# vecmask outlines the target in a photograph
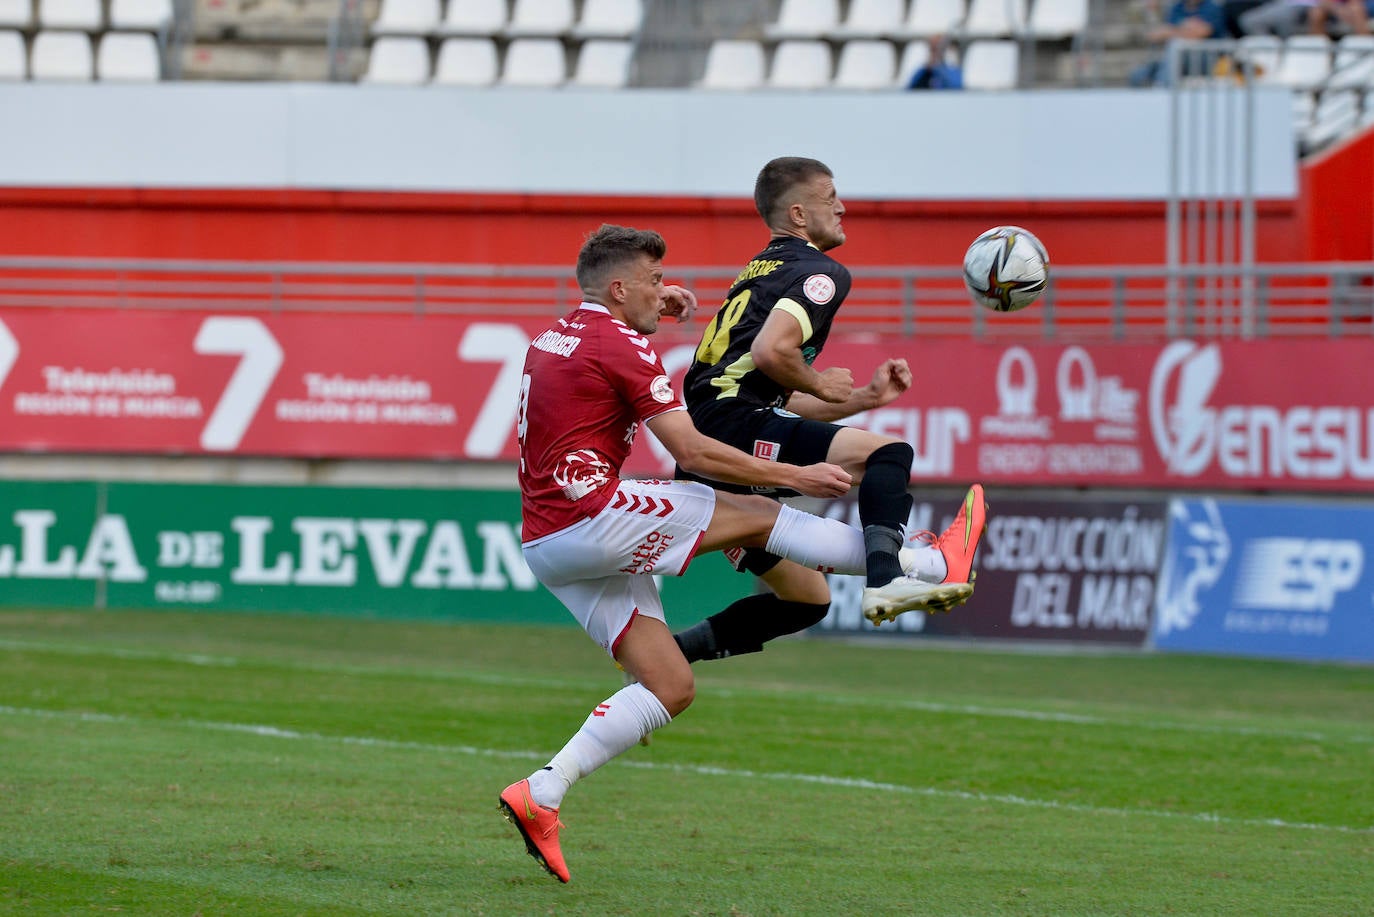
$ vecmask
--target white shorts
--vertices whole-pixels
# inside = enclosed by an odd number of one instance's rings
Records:
[[[682,575],[689,565],[715,511],[715,490],[703,484],[683,481],[621,481],[614,497],[596,517],[522,546],[525,560],[538,579],[565,605],[594,641],[614,657],[616,645],[637,613],[665,621],[661,600],[651,575]]]

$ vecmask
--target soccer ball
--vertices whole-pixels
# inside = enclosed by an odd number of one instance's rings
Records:
[[[1017,311],[1033,304],[1047,285],[1049,258],[1045,247],[1035,235],[1018,226],[1000,226],[988,230],[976,238],[966,252],[963,264],[964,281],[975,301],[987,308],[1001,312]]]

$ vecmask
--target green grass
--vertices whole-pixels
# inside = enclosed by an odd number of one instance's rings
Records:
[[[1374,670],[1360,668],[1159,655],[1047,655],[803,640],[780,641],[762,654],[698,666],[698,701],[680,720],[574,788],[565,802],[563,844],[574,882],[564,887],[541,872],[495,808],[498,790],[543,763],[621,681],[607,659],[577,629],[421,624],[302,617],[54,612],[0,614],[0,914],[211,914],[1154,915],[1374,915]]]

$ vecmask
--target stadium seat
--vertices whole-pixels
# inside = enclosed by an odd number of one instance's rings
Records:
[[[425,35],[437,29],[440,23],[440,0],[381,0],[379,12],[371,27],[372,35],[391,35],[412,36]]]
[[[89,81],[93,79],[93,54],[90,37],[86,33],[77,31],[39,31],[34,38],[30,58],[30,75],[35,80],[74,81]]]
[[[174,18],[171,0],[110,0],[110,27],[119,30],[142,30],[158,32],[170,25]]]
[[[1023,32],[1027,22],[1027,0],[971,0],[967,16],[962,27],[962,35],[971,38],[1000,38]]]
[[[13,29],[27,29],[33,25],[32,0],[0,0],[0,28]]]
[[[104,22],[100,0],[39,0],[39,26],[44,29],[61,30],[77,30],[89,32],[99,32],[104,26]]]
[[[851,0],[846,17],[840,25],[830,31],[829,36],[838,39],[849,39],[860,38],[873,39],[896,34],[901,31],[906,9],[906,0]]]
[[[443,19],[437,30],[438,34],[448,36],[497,36],[505,29],[508,13],[506,0],[448,0]]]
[[[764,27],[764,36],[771,40],[796,39],[817,39],[826,35],[839,25],[839,0],[782,0],[777,19]]]
[[[1331,41],[1326,35],[1300,35],[1291,37],[1286,40],[1280,66],[1274,80],[1280,84],[1300,89],[1314,89],[1328,77],[1331,71]]]
[[[1342,89],[1338,90],[1328,90],[1322,93],[1316,105],[1309,123],[1302,132],[1302,141],[1310,148],[1320,147],[1349,133],[1358,126],[1360,115],[1360,95],[1356,90]]]
[[[762,45],[756,41],[745,39],[718,39],[709,46],[702,78],[696,85],[700,88],[713,89],[745,90],[758,88],[763,85],[765,73],[765,58]]]
[[[1349,35],[1342,38],[1337,42],[1331,75],[1327,83],[1327,89],[1359,89],[1374,88],[1374,36],[1360,35]]]
[[[1274,81],[1281,63],[1282,47],[1282,39],[1272,35],[1248,35],[1238,40],[1236,57],[1254,70],[1256,83],[1269,83]]]
[[[104,81],[129,82],[155,82],[161,79],[161,61],[156,38],[149,32],[108,32],[101,38],[96,52],[95,69],[97,79]]]
[[[855,39],[845,42],[841,48],[832,85],[840,89],[875,90],[892,88],[896,62],[896,54],[892,43],[879,39]]]
[[[510,21],[506,28],[506,34],[511,37],[547,37],[560,36],[570,31],[574,22],[574,10],[572,0],[515,0]]]
[[[788,39],[780,42],[776,48],[766,86],[771,88],[788,89],[815,89],[825,87],[830,83],[832,63],[830,45],[822,40]]]
[[[521,38],[511,41],[506,50],[504,66],[500,79],[501,84],[508,86],[533,87],[554,87],[562,84],[567,79],[567,67],[565,50],[561,40],[550,38]]]
[[[419,85],[428,81],[430,74],[429,50],[425,39],[411,36],[385,36],[375,40],[372,45],[367,67],[361,81],[368,83],[394,85]]]
[[[573,36],[579,39],[628,39],[639,31],[644,15],[643,0],[585,0],[581,15],[572,31]]]
[[[1029,31],[1035,38],[1043,40],[1060,40],[1069,38],[1083,31],[1088,23],[1088,0],[1035,0],[1028,23]]]
[[[473,86],[489,86],[495,83],[499,73],[497,47],[494,39],[487,37],[459,36],[444,39],[439,46],[432,83],[442,85]]]
[[[612,39],[590,39],[582,43],[571,82],[578,86],[604,88],[620,88],[628,85],[633,46],[632,41]]]
[[[899,88],[905,88],[910,82],[916,71],[928,62],[930,55],[930,48],[927,39],[913,39],[904,45],[896,73],[895,85]]]
[[[970,42],[964,52],[962,58],[963,79],[965,88],[971,90],[1005,90],[1017,88],[1019,80],[1019,46],[1016,41],[983,39]]]
[[[26,79],[28,70],[27,55],[23,35],[15,30],[0,30],[0,81],[21,80]]]
[[[900,33],[903,37],[926,36],[949,33],[958,29],[966,18],[966,0],[912,0],[912,5]]]

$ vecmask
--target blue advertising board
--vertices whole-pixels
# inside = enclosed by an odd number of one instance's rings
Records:
[[[1156,590],[1153,642],[1157,649],[1306,659],[1374,662],[1374,574],[1365,560],[1374,554],[1374,508],[1341,508],[1333,505],[1176,498],[1170,502],[1167,547]]]

